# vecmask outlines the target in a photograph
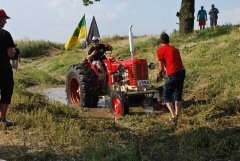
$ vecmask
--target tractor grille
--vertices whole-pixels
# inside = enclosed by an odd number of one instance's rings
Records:
[[[136,85],[137,85],[137,81],[140,80],[148,80],[148,71],[147,62],[145,61],[141,61],[143,62],[134,63],[132,64],[132,68],[133,84]]]

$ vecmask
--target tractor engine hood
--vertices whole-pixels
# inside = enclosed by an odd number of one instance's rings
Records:
[[[112,68],[114,71],[118,70],[118,69],[120,65],[124,66],[125,72],[127,72],[129,83],[130,86],[138,86],[138,81],[141,80],[148,80],[148,65],[146,59],[134,59],[132,60],[127,60],[119,61],[117,62],[112,64]]]

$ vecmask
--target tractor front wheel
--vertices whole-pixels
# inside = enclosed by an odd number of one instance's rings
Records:
[[[129,108],[126,94],[122,92],[113,92],[111,96],[111,107],[112,113],[116,116],[123,116],[129,113]]]

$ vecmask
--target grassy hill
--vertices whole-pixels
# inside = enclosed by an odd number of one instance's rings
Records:
[[[228,160],[235,161],[240,160],[240,54],[240,32],[238,28],[229,26],[224,26],[214,30],[207,29],[203,31],[197,31],[190,35],[181,35],[177,33],[173,33],[170,38],[171,44],[179,48],[182,56],[187,73],[185,84],[183,108],[179,121],[175,124],[166,123],[170,113],[152,114],[134,112],[130,110],[130,115],[120,119],[117,124],[112,118],[87,117],[88,109],[74,109],[58,103],[51,102],[37,91],[33,92],[26,89],[36,86],[40,88],[58,86],[64,86],[66,72],[70,65],[81,62],[86,56],[88,50],[83,50],[79,47],[69,51],[63,51],[63,45],[50,42],[24,40],[17,43],[22,52],[22,58],[19,70],[14,74],[15,80],[15,88],[11,106],[8,114],[9,118],[17,122],[18,126],[8,129],[0,125],[0,159],[23,161],[28,160],[43,160],[48,161],[52,160],[121,161],[143,161],[176,160],[185,161]],[[145,58],[150,62],[158,63],[155,54],[159,44],[157,36],[135,37],[136,58]],[[111,38],[106,38],[101,41],[112,44],[114,50],[112,54],[126,59],[130,58],[129,51],[128,38],[117,37]],[[152,81],[157,70],[149,72]]]

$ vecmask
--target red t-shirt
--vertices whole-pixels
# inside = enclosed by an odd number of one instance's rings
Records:
[[[181,57],[178,49],[173,46],[172,46],[168,44],[165,44],[157,50],[157,54],[158,60],[164,63],[165,65],[166,71],[168,75],[174,74],[175,73],[183,68],[183,65]]]

